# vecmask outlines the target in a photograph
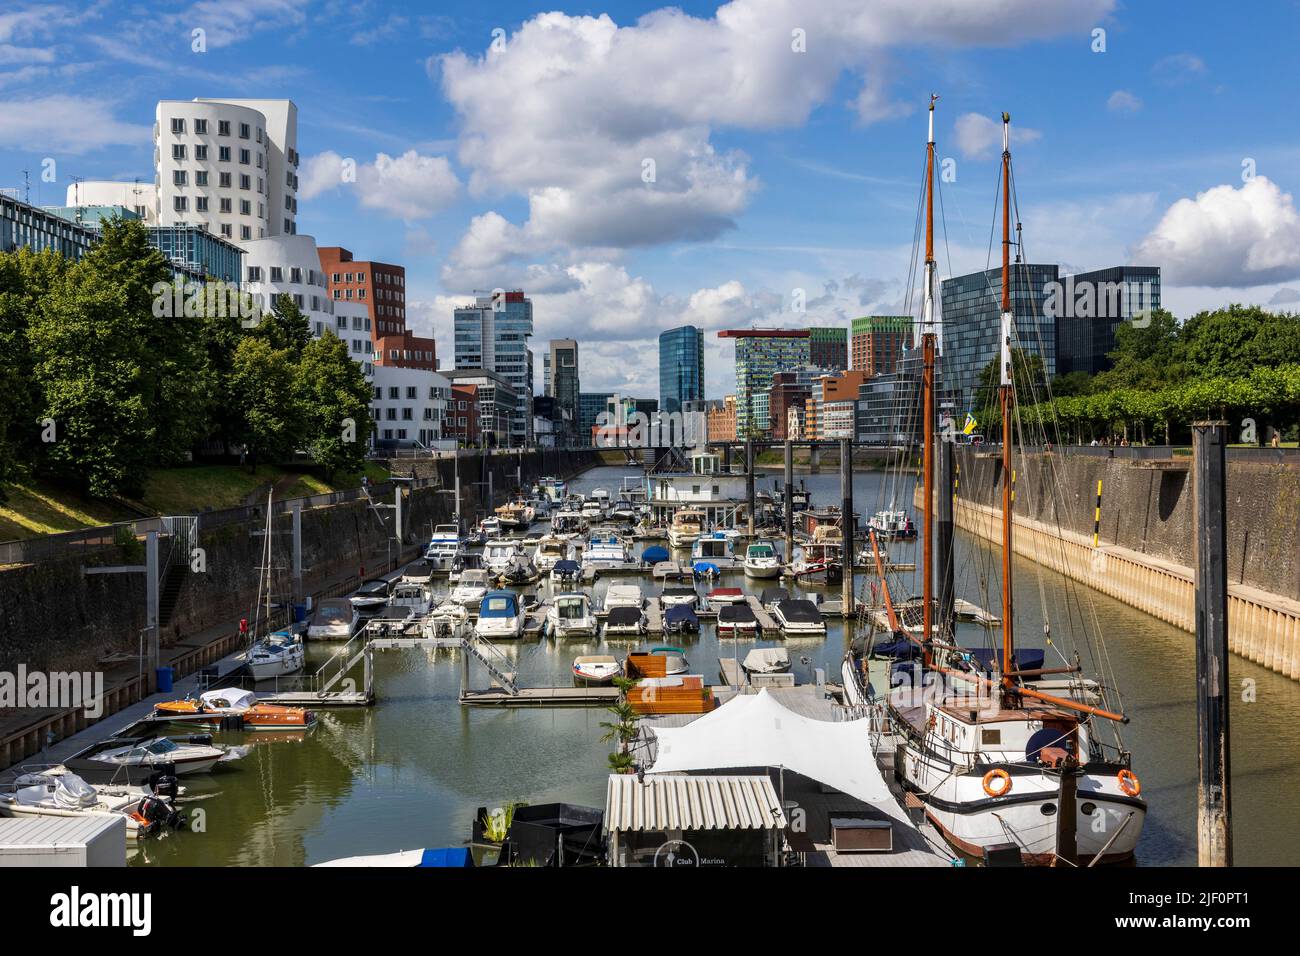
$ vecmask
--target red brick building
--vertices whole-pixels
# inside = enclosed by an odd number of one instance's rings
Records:
[[[372,261],[356,261],[349,250],[341,247],[318,247],[319,259],[332,296],[335,300],[356,302],[366,305],[370,316],[375,365],[437,370],[435,339],[415,335],[407,329],[405,307],[405,271],[402,266]]]
[[[451,439],[467,446],[476,446],[481,440],[478,419],[478,386],[474,384],[452,384],[451,397],[443,424],[443,435],[445,439]]]
[[[769,419],[771,436],[774,440],[783,441],[788,437],[793,438],[802,437],[788,434],[789,409],[793,407],[802,411],[811,391],[810,386],[806,381],[801,383],[797,372],[786,371],[775,373],[769,396]]]

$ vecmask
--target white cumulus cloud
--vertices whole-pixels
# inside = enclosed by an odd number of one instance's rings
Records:
[[[1133,261],[1161,266],[1165,281],[1177,285],[1248,288],[1265,284],[1283,282],[1300,277],[1300,221],[1292,197],[1264,176],[1257,176],[1239,187],[1224,184],[1175,202],[1134,251]]]
[[[1134,113],[1140,111],[1143,105],[1141,99],[1126,90],[1115,90],[1107,100],[1108,111],[1120,113]]]
[[[967,113],[958,117],[954,125],[954,138],[958,149],[967,159],[984,158],[1000,148],[1002,136],[1002,122],[978,113]],[[1017,126],[1013,121],[1011,128],[1011,140],[1012,144],[1032,142],[1041,138],[1041,133],[1035,129]]]
[[[358,163],[333,151],[327,151],[308,158],[303,162],[300,195],[307,200],[339,189],[354,189],[361,205],[397,218],[410,219],[427,218],[454,201],[461,192],[461,183],[445,156],[424,156],[413,149],[395,157],[381,152],[370,163]]]

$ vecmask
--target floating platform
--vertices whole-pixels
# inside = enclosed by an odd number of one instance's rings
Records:
[[[570,686],[566,687],[520,687],[515,695],[500,687],[484,689],[467,689],[462,691],[459,698],[461,704],[467,706],[525,707],[560,707],[609,706],[618,701],[621,692],[615,686],[592,686],[588,687]]]
[[[258,702],[286,706],[317,708],[336,708],[370,706],[374,704],[374,696],[361,692],[342,692],[290,691],[266,695],[258,694]]]

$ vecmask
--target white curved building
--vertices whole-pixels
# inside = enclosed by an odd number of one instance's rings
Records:
[[[362,367],[367,379],[373,376],[373,348],[369,316],[364,304],[333,300],[329,294],[327,278],[321,268],[315,240],[311,235],[282,235],[241,243],[244,253],[243,291],[251,294],[260,308],[270,310],[279,294],[288,294],[308,319],[314,336],[319,338],[329,328],[347,344],[350,354]]]
[[[297,195],[296,106],[290,100],[195,100],[159,100],[154,128],[155,204],[157,222],[162,225],[181,223],[204,226],[213,233],[240,244],[273,236],[296,233]]]

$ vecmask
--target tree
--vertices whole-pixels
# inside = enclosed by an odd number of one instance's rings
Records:
[[[275,298],[271,311],[263,314],[260,321],[254,329],[254,334],[268,343],[273,349],[290,351],[295,362],[312,339],[312,333],[309,321],[288,294],[281,294]]]
[[[242,417],[237,429],[238,440],[248,450],[250,467],[254,470],[259,462],[280,460],[288,456],[300,445],[304,430],[302,411],[295,392],[295,371],[292,353],[287,349],[275,349],[262,337],[250,336],[241,340],[234,353],[230,380],[230,394]]]
[[[1123,322],[1115,331],[1115,348],[1108,354],[1113,367],[1098,374],[1094,381],[1094,391],[1100,391],[1119,387],[1130,388],[1158,388],[1177,380],[1180,376],[1177,363],[1177,345],[1180,333],[1177,321],[1171,313],[1158,309],[1151,312],[1149,323],[1143,326]]]
[[[1067,397],[1088,394],[1093,388],[1093,376],[1086,371],[1078,370],[1056,376],[1052,381],[1052,394],[1058,397]]]
[[[295,395],[303,411],[304,441],[313,461],[323,469],[327,481],[332,481],[337,472],[353,473],[361,471],[372,425],[369,410],[371,390],[359,366],[349,355],[346,344],[330,330],[325,335],[308,343],[303,351],[295,373]]]
[[[34,375],[34,361],[28,336],[34,314],[51,287],[62,280],[68,262],[50,249],[37,253],[24,248],[12,254],[0,254],[0,503],[5,500],[4,485],[21,477],[36,463],[41,444],[37,424],[38,410],[43,407],[39,386]]]

